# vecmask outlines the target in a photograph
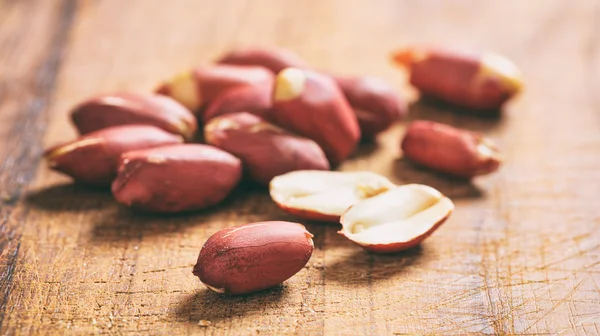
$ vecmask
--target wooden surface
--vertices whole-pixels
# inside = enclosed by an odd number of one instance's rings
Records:
[[[600,335],[600,82],[600,2],[596,0],[425,1],[324,1],[94,0],[0,0],[0,221],[0,329],[3,334],[88,334],[327,335],[462,334],[466,333]],[[231,225],[267,219],[295,220],[275,207],[264,190],[240,190],[220,207],[192,215],[165,217],[137,216],[116,205],[109,193],[73,186],[68,179],[49,171],[39,159],[42,149],[52,144],[73,138],[75,134],[67,119],[68,108],[92,94],[117,90],[146,91],[177,71],[210,60],[231,47],[245,44],[280,45],[298,52],[315,67],[341,73],[381,75],[409,96],[403,74],[388,63],[389,51],[412,42],[447,43],[494,49],[510,57],[525,71],[526,92],[510,104],[501,118],[485,119],[452,113],[447,109],[420,103],[412,105],[410,119],[429,119],[484,132],[499,142],[507,159],[499,174],[477,179],[472,184],[446,179],[416,168],[400,158],[398,146],[404,122],[382,135],[374,145],[363,145],[354,158],[343,165],[344,170],[368,169],[388,175],[396,183],[418,182],[432,185],[453,198],[458,208],[449,221],[418,249],[393,256],[370,255],[335,233],[337,227],[306,223],[315,236],[316,249],[307,267],[280,288],[244,297],[224,297],[208,292],[190,272],[202,244],[213,232]],[[198,326],[200,320],[210,321],[211,326]]]

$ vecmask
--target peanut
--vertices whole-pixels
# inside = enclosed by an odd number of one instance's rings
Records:
[[[72,177],[75,181],[91,185],[102,186],[110,185],[116,175],[121,154],[128,151],[180,143],[184,141],[181,137],[150,125],[127,125],[111,127],[89,133],[75,140],[47,149],[44,155],[50,168]]]
[[[197,128],[197,122],[193,115],[177,102],[167,97],[156,95],[129,93],[114,93],[100,96],[84,101],[72,110],[71,118],[78,131],[82,135],[105,128],[113,126],[136,124],[143,124],[156,126],[172,133],[179,134],[187,140],[193,138]]]
[[[117,201],[127,206],[144,210],[156,212],[178,212],[202,209],[213,205],[224,199],[240,181],[242,169],[240,160],[228,153],[211,146],[195,144],[181,144],[128,152],[122,155],[117,177],[112,185],[112,192]]]
[[[278,73],[275,86],[273,110],[269,114],[269,120],[286,129],[311,139],[321,146],[328,157],[335,164],[339,163],[349,156],[357,144],[360,138],[360,129],[355,115],[338,86],[331,77],[313,71],[288,68]]]
[[[208,106],[203,114],[204,124],[213,118],[230,113],[241,112],[248,112],[260,116],[265,116],[272,106],[271,87],[245,85],[228,89],[217,96]]]
[[[361,134],[363,138],[370,138],[390,127],[394,122],[403,118],[406,114],[406,104],[390,85],[381,79],[376,77],[346,77],[334,76],[334,78],[350,104],[354,110],[361,130]]]
[[[393,189],[357,203],[346,210],[340,220],[343,228],[338,233],[346,237],[366,250],[378,253],[393,253],[415,247],[428,237],[445,222],[455,208],[451,200],[443,195],[438,191],[428,186],[416,184],[408,184]]]
[[[461,130],[447,125],[426,121],[415,121],[409,125],[401,146],[405,156],[415,162],[438,171],[463,178],[471,178],[475,176],[487,174],[497,170],[502,161],[501,156],[494,142],[478,133]]]
[[[246,85],[259,86],[264,87],[266,91],[271,91],[273,83],[273,74],[265,68],[257,66],[239,66],[235,65],[217,64],[219,65],[204,66],[188,71],[179,74],[164,83],[157,89],[157,93],[169,96],[176,100],[193,112],[202,120],[202,108],[208,105],[221,93],[235,86]]]
[[[341,216],[347,208],[358,202],[395,188],[394,184],[385,177],[376,173],[364,171],[356,171],[350,172],[304,170],[292,172],[275,177],[270,183],[269,188],[271,198],[282,210],[304,219],[338,223]]]
[[[514,63],[502,56],[491,52],[478,54],[463,51],[438,48],[416,48],[403,49],[393,54],[393,58],[396,63],[408,69],[410,73],[410,81],[423,95],[438,99],[474,110],[493,111],[500,109],[505,102],[520,91],[523,85],[521,73]]]
[[[330,166],[321,148],[313,141],[290,133],[254,115],[247,113],[235,113],[212,119],[205,127],[205,139],[207,143],[222,149],[241,159],[248,174],[252,179],[262,184],[266,185],[276,176],[293,171],[306,169],[319,170],[329,170]]]
[[[217,61],[217,63],[240,65],[253,65],[262,66],[270,70],[275,74],[288,67],[303,68],[308,68],[308,64],[296,54],[291,51],[282,48],[272,47],[254,47],[250,48],[244,48],[230,51]]]
[[[293,276],[303,268],[310,258],[313,250],[312,234],[306,230],[304,226],[297,223],[278,221],[267,221],[254,223],[223,229],[211,236],[203,246],[199,254],[193,273],[210,289],[218,293],[243,294],[263,290],[278,285]]]

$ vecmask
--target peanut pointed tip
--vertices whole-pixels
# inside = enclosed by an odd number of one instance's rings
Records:
[[[173,126],[178,134],[181,143],[191,141],[193,140],[196,130],[197,129],[193,126],[189,124],[184,120],[178,120]]]
[[[522,91],[524,85],[523,82],[523,77],[519,68],[510,60],[496,53],[489,52],[482,55],[480,72],[484,75],[498,80],[506,89],[511,95]]]
[[[44,159],[48,162],[54,161],[56,157],[60,155],[61,154],[60,149],[60,147],[52,147],[54,148],[47,149],[43,154]]]
[[[225,288],[219,288],[209,285],[205,283],[203,283],[207,288],[217,293],[225,293]]]
[[[157,89],[156,93],[170,96],[172,98],[184,106],[193,113],[195,111],[201,107],[202,103],[201,92],[198,90],[196,80],[192,71],[186,71],[178,74],[166,82]]]
[[[295,68],[286,68],[278,73],[276,80],[274,95],[274,101],[281,101],[290,100],[296,98],[301,95],[304,90],[306,82],[306,76],[303,70]]]
[[[312,237],[313,239],[313,235],[308,232],[305,235],[306,238],[309,244],[314,247],[314,243]]]
[[[162,84],[159,86],[154,90],[156,94],[162,95],[169,96],[170,94],[169,86],[166,84]]]
[[[408,48],[404,48],[399,50],[392,53],[391,58],[392,62],[396,65],[404,67],[410,67],[412,64],[414,60],[414,54],[415,54],[413,50]]]
[[[503,162],[503,158],[499,150],[495,144],[492,140],[488,138],[482,137],[476,147],[477,152],[480,158],[487,159],[492,159],[499,162]]]

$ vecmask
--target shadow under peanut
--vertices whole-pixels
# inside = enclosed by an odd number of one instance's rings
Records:
[[[127,208],[116,203],[101,216],[97,216],[94,220],[92,232],[92,240],[102,242],[109,241],[132,240],[138,239],[143,236],[157,236],[181,231],[187,228],[219,220],[239,219],[248,216],[254,221],[267,220],[272,217],[271,213],[277,210],[270,200],[269,196],[263,187],[241,183],[225,200],[214,206],[202,210],[171,214],[146,212]]]
[[[401,181],[400,184],[407,184],[412,183],[428,185],[436,189],[446,196],[452,199],[474,199],[481,198],[485,196],[484,192],[469,180],[442,174],[433,170],[421,166],[404,157],[394,160],[393,167],[394,176]]]
[[[361,139],[354,151],[350,155],[347,160],[362,158],[371,156],[378,148],[377,138],[368,138],[366,139]]]
[[[29,192],[25,197],[25,201],[29,206],[47,211],[54,212],[96,210],[106,209],[115,203],[109,190],[107,189],[92,187],[74,183],[68,183],[66,184],[55,185],[46,188]]]
[[[407,117],[407,121],[422,120],[427,120],[447,124],[458,128],[485,133],[501,127],[505,119],[501,111],[487,111],[483,112],[475,111],[459,107],[430,98],[425,97],[414,102],[409,105],[409,112]]]
[[[368,252],[362,249],[358,250],[349,256],[343,257],[340,260],[325,266],[325,281],[332,281],[347,285],[356,286],[369,286],[371,283],[391,278],[407,271],[408,268],[421,262],[425,254],[421,245],[408,250],[390,254],[377,254]]]
[[[258,292],[239,296],[226,295],[215,293],[207,289],[201,289],[177,302],[175,308],[171,311],[171,315],[178,320],[185,321],[189,321],[195,325],[201,320],[209,321],[213,326],[221,321],[227,321],[234,317],[238,317],[250,315],[259,315],[263,313],[265,308],[274,309],[283,308],[285,305],[285,300],[289,293],[288,287],[284,284]]]

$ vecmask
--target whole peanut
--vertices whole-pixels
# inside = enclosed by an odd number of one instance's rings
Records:
[[[45,152],[44,156],[50,168],[72,177],[75,181],[96,186],[109,186],[116,176],[121,154],[130,151],[180,143],[184,140],[179,136],[150,125],[126,125],[106,128],[82,136],[75,140],[49,148]]]
[[[273,108],[267,119],[288,130],[309,138],[321,146],[331,162],[335,164],[339,163],[345,159],[352,153],[360,138],[360,130],[357,119],[348,102],[338,86],[331,77],[312,71],[293,68],[288,68],[278,73],[275,87]]]
[[[196,144],[181,144],[128,152],[122,155],[117,177],[112,184],[112,192],[117,201],[129,207],[155,212],[179,212],[204,209],[221,201],[229,194],[238,183],[241,177],[242,169],[240,160],[230,154],[212,146]]]
[[[495,53],[476,53],[445,48],[408,47],[393,54],[393,59],[397,64],[406,68],[410,73],[410,83],[420,91],[422,95],[438,99],[474,110],[487,111],[494,111],[500,109],[505,102],[520,91],[523,85],[521,73],[514,63],[502,56]]]
[[[292,171],[309,169],[314,170],[329,170],[329,163],[321,148],[312,140],[292,134],[254,115],[242,112],[222,116],[211,120],[205,127],[205,139],[207,143],[220,148],[234,155],[242,160],[245,170],[252,179],[266,185],[276,176]]]
[[[446,125],[428,121],[415,121],[409,125],[401,145],[404,155],[411,160],[426,167],[448,174],[465,178],[469,178],[490,173],[498,169],[502,161],[501,156],[496,146],[491,139],[486,138],[480,134],[459,129]]]
[[[260,116],[265,116],[272,107],[272,87],[244,85],[228,89],[217,96],[207,107],[203,114],[204,123],[207,123],[210,119],[230,113],[243,112],[248,112]]]
[[[334,78],[350,104],[354,110],[361,130],[361,134],[363,138],[371,138],[380,132],[388,128],[395,122],[403,118],[406,114],[406,104],[397,92],[387,83],[381,79],[376,77],[346,77],[334,76]]]
[[[304,226],[297,223],[278,221],[268,221],[247,224],[220,230],[209,238],[200,251],[193,273],[210,289],[218,293],[243,294],[262,290],[278,285],[291,277],[302,269],[310,259],[313,249],[312,234],[306,230]]]
[[[240,65],[253,65],[262,66],[270,70],[275,74],[288,67],[301,68],[308,68],[308,64],[301,58],[290,50],[274,47],[249,47],[247,48],[242,48],[230,51],[220,58],[217,63]]]
[[[185,107],[168,97],[157,95],[130,93],[122,92],[97,96],[81,103],[71,111],[71,120],[81,135],[105,128],[115,126],[137,124],[153,125],[172,133],[179,134],[189,141],[193,137],[197,128],[197,123],[195,118]]]
[[[176,100],[193,112],[202,120],[202,108],[208,105],[218,96],[225,91],[234,87],[247,85],[264,87],[266,91],[271,91],[273,83],[274,76],[268,69],[258,66],[245,66],[221,64],[215,65],[203,66],[181,73],[163,83],[157,90],[157,93],[169,96]]]

